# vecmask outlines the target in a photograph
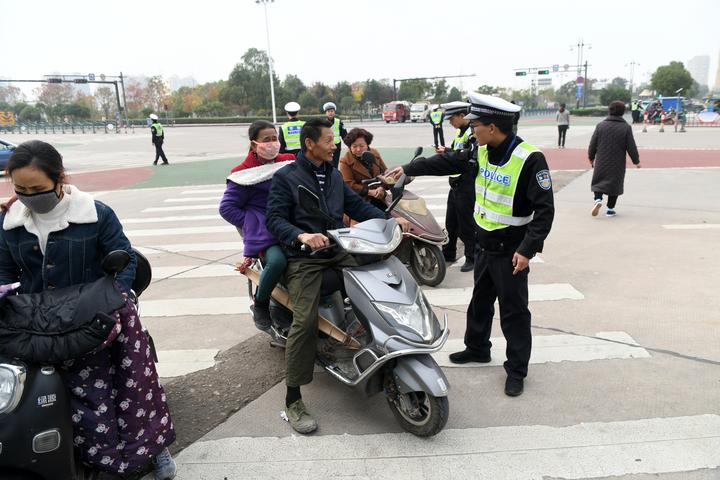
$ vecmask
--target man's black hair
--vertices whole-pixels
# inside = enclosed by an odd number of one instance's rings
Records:
[[[305,152],[307,148],[305,140],[310,138],[313,142],[317,142],[321,136],[323,128],[332,128],[333,124],[326,118],[315,118],[306,122],[301,129],[300,138],[302,152]]]

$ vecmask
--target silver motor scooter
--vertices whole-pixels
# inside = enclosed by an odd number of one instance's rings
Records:
[[[443,372],[430,354],[439,351],[449,336],[447,313],[441,324],[415,279],[393,253],[403,239],[403,232],[394,219],[374,219],[357,224],[353,227],[328,230],[326,234],[332,241],[331,247],[354,255],[360,266],[343,269],[341,280],[333,271],[328,271],[323,279],[319,312],[322,322],[329,322],[347,337],[344,342],[319,332],[316,360],[331,376],[343,384],[361,390],[369,397],[383,391],[395,418],[405,430],[417,436],[432,436],[443,430],[449,415],[448,382]],[[272,345],[284,347],[293,313],[276,299],[286,295],[283,285],[278,285],[271,301],[272,329],[268,332],[273,338]],[[321,208],[319,198],[301,185],[299,199],[303,207],[326,219],[332,226],[336,222]],[[390,213],[402,197],[405,181],[404,175],[392,189],[393,201],[386,211]],[[259,260],[250,267],[257,272],[262,266]],[[254,287],[251,281],[249,286],[251,295]]]

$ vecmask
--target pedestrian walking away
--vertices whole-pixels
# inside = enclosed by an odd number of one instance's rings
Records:
[[[155,147],[156,153],[153,165],[157,165],[159,159],[162,158],[164,166],[170,164],[163,150],[164,136],[164,127],[159,121],[159,119],[157,115],[153,113],[149,117],[152,123],[150,127],[152,135],[152,143]]]
[[[588,150],[589,165],[594,169],[592,178],[591,187],[594,197],[594,201],[591,211],[592,216],[597,216],[602,207],[604,194],[608,196],[606,216],[613,218],[616,214],[615,208],[618,196],[624,194],[624,181],[626,169],[626,155],[630,156],[631,160],[637,168],[641,168],[639,153],[634,138],[632,128],[623,118],[625,111],[625,104],[620,101],[614,101],[609,106],[609,115],[597,125],[591,139]]]
[[[447,262],[455,262],[457,255],[457,243],[459,237],[462,241],[464,246],[465,263],[461,266],[461,272],[468,272],[474,269],[475,234],[475,225],[473,208],[475,192],[475,179],[472,172],[460,174],[454,174],[449,177],[450,190],[448,194],[445,224],[449,241],[443,248],[443,254]],[[445,112],[444,116],[456,130],[455,136],[450,150],[457,152],[466,149],[473,149],[475,142],[469,122],[465,119],[470,103],[457,101],[441,105]],[[437,147],[437,153],[443,153],[448,150],[444,147]]]
[[[336,115],[337,108],[334,102],[327,102],[322,106],[328,120],[332,123],[332,127],[336,149],[333,153],[333,158],[332,163],[335,168],[338,168],[340,156],[342,148],[342,140],[346,137],[347,133],[343,123]]]
[[[558,127],[558,148],[565,148],[565,144],[566,134],[570,126],[570,112],[566,109],[566,105],[562,102],[558,111],[556,114],[556,119]]]
[[[445,146],[444,139],[444,134],[442,126],[443,118],[443,112],[438,104],[430,114],[429,117],[430,122],[433,128],[433,144],[436,148],[440,146]]]
[[[475,193],[474,219],[477,224],[473,291],[471,302],[468,308],[464,350],[450,355],[451,362],[461,364],[471,362],[487,363],[491,361],[491,346],[490,337],[496,299],[499,303],[501,328],[507,342],[505,368],[507,375],[504,392],[509,396],[519,396],[523,391],[532,347],[531,316],[528,306],[528,283],[529,261],[536,253],[541,252],[554,218],[554,204],[551,179],[546,159],[540,150],[512,133],[514,115],[521,108],[501,98],[473,93],[470,97],[470,113],[464,118],[469,120],[478,146],[476,162],[468,157],[469,151],[445,152],[426,159],[418,158],[411,163],[391,170],[390,174],[396,178],[404,173],[411,176],[428,175],[442,175],[471,172],[475,174]]]
[[[301,148],[300,139],[300,135],[301,129],[305,122],[298,119],[297,117],[301,108],[301,106],[296,102],[288,102],[284,108],[288,117],[288,121],[281,126],[279,134],[280,149],[280,153],[290,153],[296,155],[300,152]]]

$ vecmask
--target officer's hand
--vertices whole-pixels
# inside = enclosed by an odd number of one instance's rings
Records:
[[[592,168],[594,168],[594,162],[593,160],[589,160],[590,166]]]
[[[638,163],[636,166],[636,168],[639,168],[637,169],[641,168],[641,163]]]
[[[388,171],[385,175],[392,177],[396,180],[397,180],[404,174],[404,170],[402,166],[398,166],[393,169]]]
[[[404,218],[399,217],[395,219],[397,223],[401,226],[403,232],[409,232],[411,228],[411,224],[408,220]]]
[[[325,236],[323,234],[317,233],[312,234],[308,233],[303,233],[297,236],[297,240],[303,244],[307,245],[313,250],[317,250],[321,248],[329,246],[329,239]]]
[[[513,256],[512,263],[514,268],[513,273],[513,276],[520,272],[527,268],[529,264],[529,258],[526,257],[516,252]]]
[[[435,148],[436,153],[438,154],[442,154],[446,151],[446,147],[444,146],[439,146]]]
[[[4,202],[0,204],[0,212],[7,212],[12,205],[16,200],[17,202],[17,197],[14,193],[9,199]]]

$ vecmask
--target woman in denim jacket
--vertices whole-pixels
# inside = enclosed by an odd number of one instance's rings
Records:
[[[71,185],[67,184],[61,156],[52,145],[33,139],[19,145],[9,159],[7,168],[17,199],[0,218],[0,284],[20,282],[19,293],[34,293],[96,281],[104,275],[100,264],[107,253],[116,250],[124,250],[131,254],[131,264],[116,277],[121,289],[128,293],[134,280],[137,261],[120,223],[112,209]],[[176,467],[167,447],[175,437],[163,388],[159,383],[153,360],[134,305],[126,299],[125,306],[116,311],[116,337],[86,356],[65,363],[61,370],[65,384],[72,393],[71,402],[75,444],[82,460],[98,469],[121,474],[142,470],[152,465],[156,480],[174,479]]]

